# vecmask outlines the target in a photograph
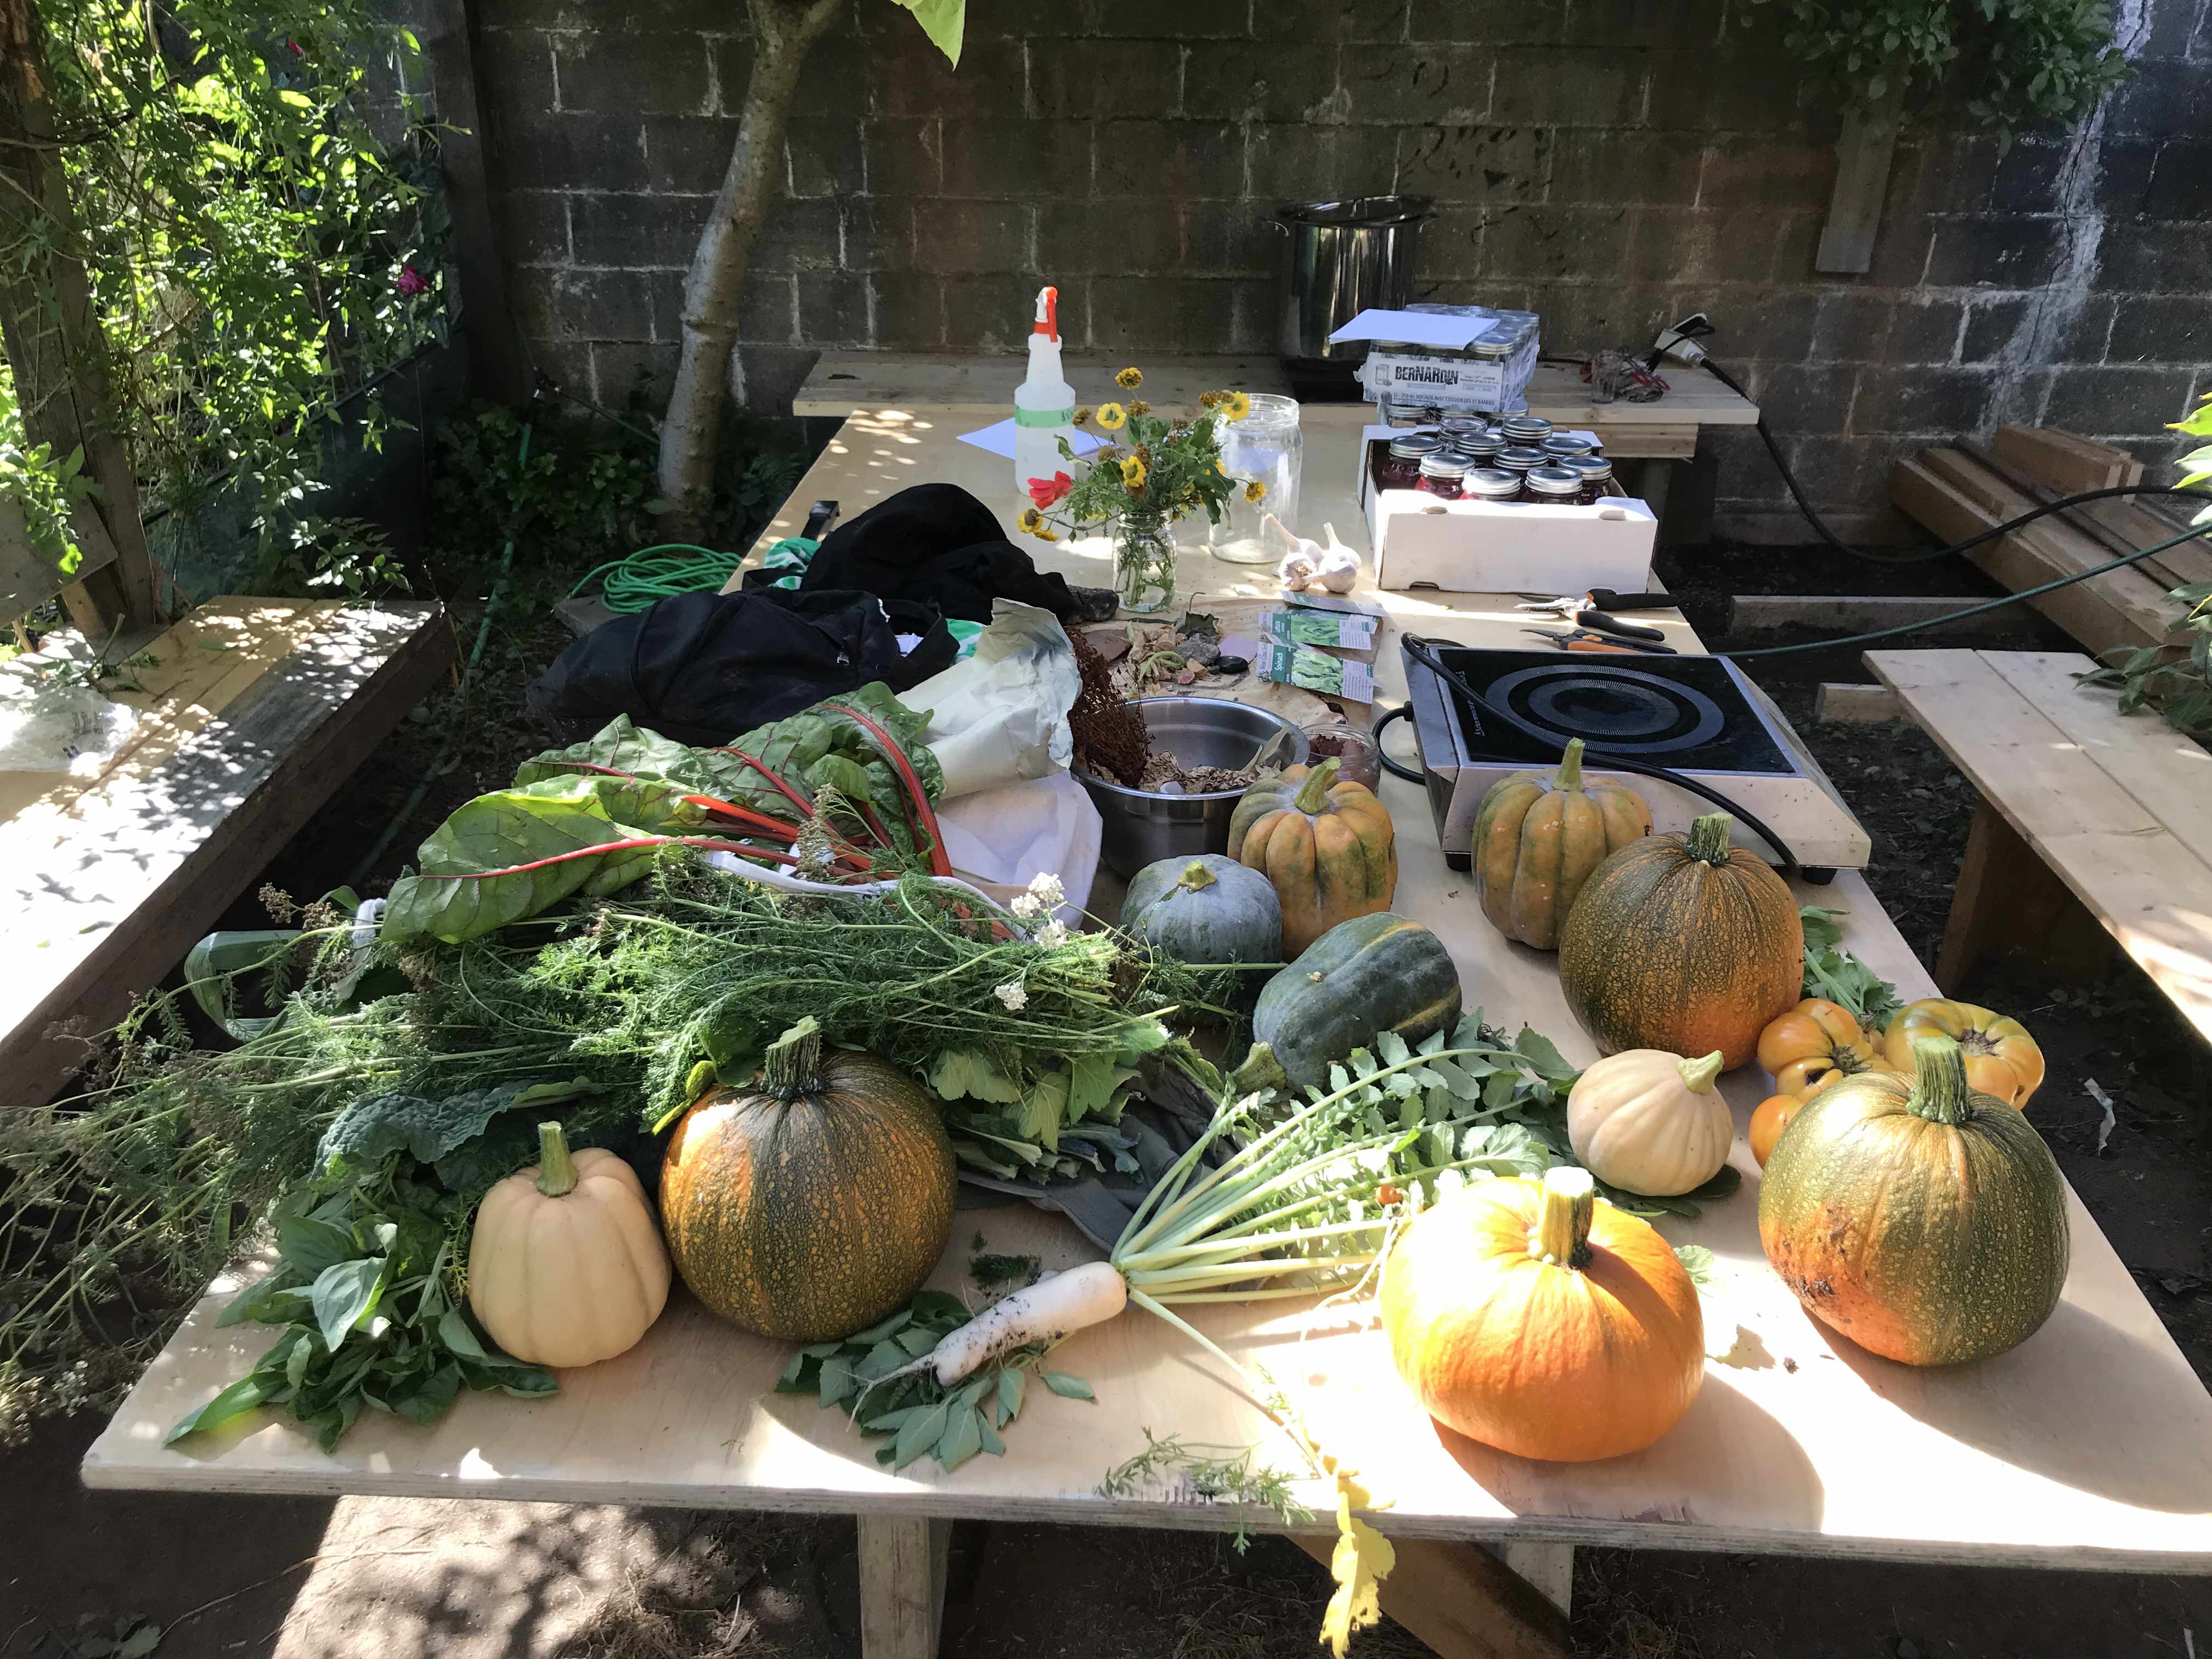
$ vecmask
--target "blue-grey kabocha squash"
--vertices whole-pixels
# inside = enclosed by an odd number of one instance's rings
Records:
[[[1282,960],[1282,920],[1279,902],[1267,878],[1235,860],[1217,854],[1164,860],[1145,866],[1131,878],[1120,918],[1123,930],[1184,961],[1194,963],[1268,963]]]

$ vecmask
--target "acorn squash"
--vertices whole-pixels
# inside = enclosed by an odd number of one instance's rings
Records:
[[[1394,828],[1387,809],[1364,785],[1337,781],[1340,762],[1330,757],[1316,767],[1294,766],[1257,781],[1248,789],[1231,814],[1228,854],[1267,878],[1281,903],[1284,951],[1299,953],[1340,921],[1387,910],[1395,892],[1396,868]]]
[[[1268,981],[1259,998],[1252,1022],[1256,1045],[1264,1045],[1291,1083],[1299,1087],[1326,1085],[1328,1066],[1390,1030],[1411,1044],[1456,1025],[1462,1008],[1460,978],[1449,951],[1432,932],[1407,918],[1385,912],[1339,924]]]
[[[1796,898],[1781,878],[1753,854],[1729,846],[1730,817],[1715,812],[1696,818],[1689,832],[1648,837],[1608,856],[1586,883],[1561,934],[1558,971],[1568,1005],[1605,1054],[1644,1047],[1692,1055],[1721,1050],[1724,1070],[1753,1059],[1762,1029],[1800,1000],[1803,972],[1803,935]]]
[[[1479,899],[1487,919],[1509,938],[1538,950],[1556,950],[1561,926],[1592,872],[1612,853],[1652,833],[1650,808],[1637,793],[1613,781],[1581,776],[1582,740],[1571,739],[1555,770],[1520,772],[1491,787],[1482,799],[1472,833],[1473,867]]]

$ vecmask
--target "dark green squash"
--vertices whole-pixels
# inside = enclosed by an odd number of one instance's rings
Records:
[[[1456,1025],[1462,1008],[1459,975],[1448,950],[1434,933],[1414,921],[1386,911],[1347,921],[1332,928],[1267,983],[1254,1013],[1255,1059],[1263,1044],[1291,1083],[1302,1087],[1326,1085],[1329,1065],[1360,1048],[1370,1048],[1379,1033],[1393,1030],[1411,1044]],[[1255,1073],[1239,1070],[1249,1081]]]
[[[1282,918],[1279,902],[1267,877],[1224,854],[1163,860],[1141,868],[1130,880],[1119,922],[1122,929],[1186,962],[1194,963],[1271,963],[1282,961]]]
[[[810,1017],[769,1048],[758,1086],[715,1088],[692,1106],[673,1131],[662,1166],[659,1203],[670,1255],[681,1279],[711,1310],[751,1331],[787,1340],[813,1343],[843,1337],[875,1323],[907,1302],[933,1268],[950,1236],[957,1182],[954,1156],[933,1093],[899,1068],[870,1054],[825,1048]]]

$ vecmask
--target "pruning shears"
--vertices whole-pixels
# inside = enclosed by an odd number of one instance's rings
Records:
[[[1549,614],[1582,628],[1596,629],[1624,639],[1662,641],[1665,636],[1660,629],[1622,622],[1613,613],[1625,611],[1674,609],[1677,604],[1676,597],[1665,593],[1621,594],[1607,588],[1595,588],[1578,596],[1549,596],[1523,593],[1517,611]]]
[[[1616,637],[1583,628],[1563,631],[1536,628],[1524,628],[1522,632],[1535,635],[1552,642],[1556,648],[1570,652],[1634,654],[1678,654],[1670,646],[1638,638]],[[1639,634],[1656,631],[1638,629]]]

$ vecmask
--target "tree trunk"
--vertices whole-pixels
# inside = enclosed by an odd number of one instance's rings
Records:
[[[839,0],[750,0],[757,46],[741,123],[723,182],[695,252],[684,289],[681,353],[661,436],[659,474],[659,491],[672,505],[667,529],[678,539],[697,540],[707,532],[729,360],[738,336],[740,292],[754,242],[781,178],[785,136],[804,59],[836,14]]]
[[[81,550],[105,566],[61,594],[73,620],[88,632],[155,623],[162,617],[141,517],[136,471],[116,414],[105,337],[94,312],[48,94],[45,29],[34,0],[0,0],[0,244],[40,252],[0,267],[0,324],[27,437],[33,445],[45,442],[57,463],[82,446],[85,476],[97,485],[100,499],[80,503],[72,526]]]

